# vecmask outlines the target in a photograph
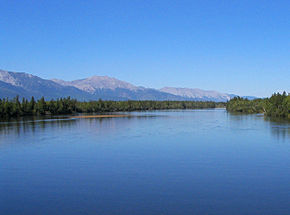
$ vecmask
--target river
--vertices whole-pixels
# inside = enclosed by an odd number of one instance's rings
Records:
[[[262,115],[234,115],[228,113],[223,109],[132,112],[129,117],[115,118],[106,118],[74,119],[64,117],[27,119],[0,123],[0,214],[7,215],[13,214],[18,215],[66,215],[92,214],[105,215],[132,214],[152,215],[171,214],[185,215],[194,214],[290,214],[290,123],[266,120]]]

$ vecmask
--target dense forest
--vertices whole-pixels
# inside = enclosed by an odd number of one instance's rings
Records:
[[[236,97],[227,102],[226,107],[227,111],[231,112],[250,113],[264,113],[266,116],[282,118],[286,118],[290,119],[290,95],[285,92],[282,94],[278,93],[274,93],[270,98],[260,99],[251,100],[245,99],[238,97]]]
[[[20,100],[18,96],[11,100],[7,99],[0,99],[0,119],[15,117],[38,115],[54,115],[78,113],[98,113],[111,112],[134,111],[159,110],[176,109],[191,109],[214,108],[226,107],[227,111],[231,112],[246,113],[263,113],[267,116],[273,117],[286,118],[290,119],[290,95],[285,92],[283,94],[277,93],[273,94],[270,98],[250,100],[239,97],[235,97],[226,103],[218,102],[220,103],[212,102],[190,101],[135,101],[131,100],[127,101],[103,101],[103,100],[83,102],[72,99],[70,97],[47,101],[43,97],[36,101],[33,96],[30,100],[24,98]]]
[[[70,98],[70,97],[47,101],[43,97],[36,101],[33,96],[30,100],[24,98],[20,101],[19,96],[11,100],[7,99],[0,99],[0,118],[7,118],[24,116],[35,115],[57,115],[61,114],[84,113],[99,113],[108,112],[131,111],[161,110],[172,109],[193,109],[210,108],[225,107],[225,103],[190,101],[122,101],[104,101],[100,100],[96,101],[82,102]]]

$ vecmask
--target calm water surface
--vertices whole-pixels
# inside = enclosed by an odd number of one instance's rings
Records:
[[[7,215],[53,215],[95,214],[100,215],[137,214],[176,214],[180,215],[199,214],[290,214],[290,123],[268,121],[258,115],[229,115],[223,109],[216,110],[168,111],[132,113],[133,117],[123,118],[88,119],[51,119],[25,120],[0,124],[0,214]]]

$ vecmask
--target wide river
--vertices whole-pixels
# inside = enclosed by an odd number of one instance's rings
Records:
[[[30,119],[0,123],[0,215],[7,215],[129,215],[161,215],[174,214],[178,215],[215,214],[260,214],[267,215],[290,214],[290,123],[265,120],[262,115],[230,115],[223,109],[207,110],[133,112],[131,117],[116,118],[64,119]]]

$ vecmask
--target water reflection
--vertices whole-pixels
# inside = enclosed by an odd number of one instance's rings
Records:
[[[20,121],[2,122],[0,124],[0,135],[10,135],[12,134],[17,135],[21,135],[21,133],[25,134],[26,133],[35,133],[36,129],[45,131],[46,127],[55,127],[58,129],[62,129],[63,127],[70,126],[74,124],[76,120],[68,119],[25,119]]]
[[[153,111],[155,112],[137,112],[132,114],[127,117],[117,118],[98,118],[76,119],[70,118],[69,116],[49,117],[31,117],[23,118],[20,120],[12,120],[8,122],[0,122],[0,142],[12,136],[22,137],[22,135],[29,134],[33,135],[38,132],[50,134],[49,132],[54,131],[63,132],[61,131],[69,130],[77,132],[87,132],[93,135],[111,134],[123,130],[129,133],[134,126],[139,126],[140,120],[150,120],[149,124],[155,122],[151,120],[155,118],[166,117],[170,116],[170,120],[174,120],[176,125],[180,127],[178,123],[182,124],[184,120],[199,120],[199,118],[194,117],[190,111],[176,112],[172,112],[165,111],[159,112]],[[214,120],[214,125],[212,121],[204,127],[205,130],[210,129],[228,129],[232,132],[239,130],[256,132],[255,131],[266,129],[270,130],[269,134],[279,141],[288,141],[290,138],[290,125],[289,121],[267,118],[259,114],[253,114],[249,115],[243,114],[232,114],[222,110],[215,111],[202,111],[204,112],[193,111],[195,116],[206,117],[210,118]],[[171,124],[172,129],[183,129],[184,132],[194,129],[194,127],[177,128]],[[189,116],[193,119],[188,118]]]
[[[23,118],[20,120],[13,120],[6,122],[0,122],[0,142],[2,142],[6,139],[7,140],[17,137],[19,138],[26,135],[41,135],[45,134],[48,135],[52,132],[59,132],[59,134],[67,132],[77,133],[80,132],[87,133],[91,135],[102,135],[117,132],[121,130],[127,130],[129,131],[128,127],[133,126],[129,124],[135,123],[138,124],[138,120],[143,119],[141,120],[151,119],[152,117],[156,117],[156,115],[149,114],[137,115],[131,115],[127,117],[113,118],[71,118],[70,116],[50,117],[35,117]]]
[[[271,132],[272,136],[273,136],[278,140],[286,141],[286,140],[290,139],[290,122],[286,120],[283,120],[275,118],[269,118],[265,117],[265,120],[269,125]]]
[[[290,122],[287,120],[282,119],[265,117],[263,114],[245,114],[231,113],[227,113],[228,120],[229,126],[241,129],[255,130],[262,129],[266,128],[272,136],[278,140],[280,143],[280,141],[284,142],[289,140],[290,138]]]

